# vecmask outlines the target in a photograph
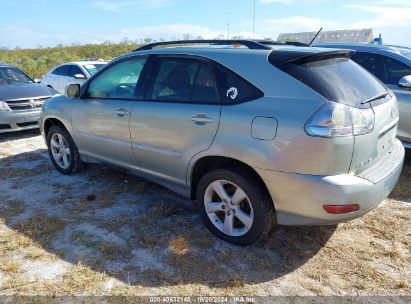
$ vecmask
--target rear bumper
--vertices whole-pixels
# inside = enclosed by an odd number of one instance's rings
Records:
[[[332,176],[320,176],[279,172],[261,169],[256,169],[264,181],[273,199],[277,214],[277,223],[284,225],[305,225],[332,224],[346,221],[361,216],[369,211],[385,199],[395,186],[401,173],[404,159],[404,149],[400,141],[395,140],[389,159],[385,158],[373,166],[386,167],[386,162],[390,162],[389,170],[385,171],[384,177],[378,176],[378,182],[372,182],[373,178],[365,179],[367,178],[347,174]],[[344,205],[349,204],[358,204],[360,207],[358,211],[342,214],[329,214],[323,208],[324,204]],[[374,170],[380,175],[382,170]]]
[[[17,131],[37,128],[39,127],[38,122],[40,118],[41,109],[33,111],[18,111],[0,112],[0,133],[12,132]]]

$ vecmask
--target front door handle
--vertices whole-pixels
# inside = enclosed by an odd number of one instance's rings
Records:
[[[116,116],[123,117],[129,114],[130,113],[123,108],[118,108],[114,110],[114,113],[118,115]]]
[[[195,115],[190,117],[190,120],[195,122],[198,123],[204,124],[207,123],[212,123],[213,121],[214,120],[208,117],[204,114],[197,114]]]

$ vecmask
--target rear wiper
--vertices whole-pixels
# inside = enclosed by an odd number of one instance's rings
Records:
[[[386,97],[389,93],[390,92],[385,92],[381,93],[375,96],[365,100],[362,102],[361,103],[361,104],[365,104],[379,99]]]

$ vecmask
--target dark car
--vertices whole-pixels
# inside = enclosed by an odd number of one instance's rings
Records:
[[[6,64],[0,63],[0,133],[16,131],[29,129],[38,128],[38,121],[40,117],[41,108],[44,102],[52,96],[58,94],[54,89],[45,86],[34,82],[30,77],[16,67]]]

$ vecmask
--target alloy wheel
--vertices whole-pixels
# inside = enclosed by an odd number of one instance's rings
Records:
[[[60,133],[56,133],[52,135],[50,142],[50,146],[53,158],[57,165],[63,169],[67,169],[70,165],[71,160],[70,155],[70,150],[66,140],[63,135],[59,134]]]
[[[234,183],[226,180],[216,180],[209,184],[204,194],[204,207],[209,218],[215,227],[225,234],[231,236],[241,236],[247,233],[252,227],[254,220],[254,214],[252,204],[244,190]]]

